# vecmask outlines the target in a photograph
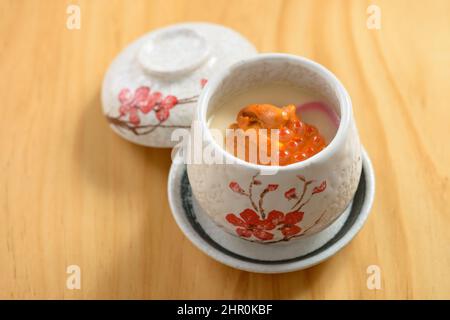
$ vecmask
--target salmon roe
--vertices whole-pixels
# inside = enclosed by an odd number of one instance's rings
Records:
[[[278,144],[277,150],[279,165],[283,166],[303,161],[318,153],[326,147],[326,141],[315,126],[303,122],[296,113],[296,108],[293,104],[281,108],[268,104],[253,104],[244,108],[239,112],[235,123],[229,126],[230,129],[241,129],[245,132],[250,129],[267,129],[267,134],[265,138],[267,139],[267,154],[270,158],[271,152],[271,129],[279,129]],[[246,138],[245,152],[246,151],[244,160],[248,161],[249,157],[249,147],[251,143]],[[268,164],[260,162],[260,151],[258,142],[257,147],[258,152],[257,161],[258,164]],[[234,152],[235,157],[240,155],[237,152],[237,145],[235,145]]]

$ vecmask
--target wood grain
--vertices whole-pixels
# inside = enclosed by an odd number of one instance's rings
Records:
[[[450,150],[449,146],[450,122],[450,3],[446,1],[281,1],[276,0],[154,1],[105,1],[0,0],[0,98],[2,102],[0,121],[0,298],[257,298],[276,299],[395,298],[450,298]],[[347,247],[325,263],[307,270],[281,275],[261,275],[238,271],[217,263],[199,251],[185,238],[172,219],[166,198],[166,183],[170,162],[170,150],[144,148],[125,142],[109,129],[101,114],[99,92],[103,75],[109,63],[126,44],[153,28],[182,21],[210,21],[234,28],[252,41],[260,51],[289,52],[313,59],[331,69],[344,83],[353,98],[354,111],[362,140],[372,159],[376,172],[377,186],[375,204],[367,224]],[[82,290],[67,290],[66,285],[66,266],[78,264],[82,271]],[[66,29],[66,8],[71,2],[81,6],[81,30]],[[381,31],[366,28],[367,6],[376,3],[382,11]],[[368,290],[366,267],[378,264],[382,273],[382,290]]]

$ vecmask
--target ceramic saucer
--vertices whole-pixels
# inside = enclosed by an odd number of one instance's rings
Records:
[[[186,165],[174,162],[171,167],[169,176],[168,189],[169,203],[174,217],[179,227],[191,242],[208,255],[219,262],[237,269],[254,272],[265,273],[278,273],[289,272],[308,268],[326,260],[348,244],[362,227],[368,216],[373,202],[375,185],[373,168],[367,153],[363,150],[363,167],[359,184],[353,201],[341,216],[326,229],[318,233],[298,240],[271,244],[262,244],[241,239],[228,233],[214,223],[198,204],[192,192],[186,170]]]

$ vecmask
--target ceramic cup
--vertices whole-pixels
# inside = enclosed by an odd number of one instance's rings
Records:
[[[230,233],[247,240],[268,243],[297,239],[320,232],[338,218],[350,204],[358,185],[362,167],[360,142],[352,112],[351,99],[340,81],[326,68],[308,59],[288,54],[261,54],[237,63],[211,78],[200,97],[194,120],[199,124],[203,131],[203,142],[214,152],[224,157],[226,164],[208,164],[204,163],[187,165],[188,176],[194,195],[202,207],[216,223]],[[237,158],[223,149],[214,139],[208,127],[208,118],[232,96],[260,85],[266,85],[272,83],[293,85],[313,90],[321,95],[340,117],[339,127],[333,140],[319,153],[303,161],[286,166],[274,167],[276,174],[266,175],[263,170],[268,167],[247,162]]]

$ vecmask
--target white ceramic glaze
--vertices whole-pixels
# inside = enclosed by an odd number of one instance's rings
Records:
[[[354,195],[358,184],[361,172],[361,147],[352,112],[351,100],[346,90],[336,77],[324,67],[312,61],[298,56],[283,54],[262,54],[237,63],[210,80],[209,84],[201,94],[195,119],[199,120],[205,134],[204,143],[233,164],[188,164],[188,173],[193,192],[200,205],[216,223],[230,233],[248,240],[269,243],[285,240],[301,239],[304,235],[312,235],[326,228],[342,214]],[[215,107],[223,105],[227,98],[251,87],[272,82],[276,82],[297,85],[315,90],[325,97],[328,103],[334,107],[341,120],[335,137],[325,149],[305,161],[282,167],[276,167],[277,173],[273,175],[261,175],[262,166],[252,164],[236,158],[222,149],[212,137],[207,127],[207,119]]]
[[[173,147],[177,142],[171,140],[172,131],[178,128],[189,129],[200,92],[208,79],[214,74],[223,70],[239,60],[256,55],[256,50],[250,42],[236,32],[226,27],[208,23],[183,23],[155,30],[139,38],[124,49],[114,60],[105,74],[102,89],[102,101],[103,111],[113,130],[124,138],[135,143],[153,147]]]

